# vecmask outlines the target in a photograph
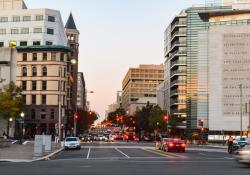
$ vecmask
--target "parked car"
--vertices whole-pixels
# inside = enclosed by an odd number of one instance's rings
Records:
[[[81,149],[81,145],[80,140],[78,137],[69,137],[65,138],[64,144],[64,148],[65,150],[70,149],[79,149],[80,150]]]
[[[235,156],[234,156],[236,161],[239,163],[248,164],[250,164],[250,143],[248,143],[248,144],[236,151]]]
[[[112,137],[116,140],[123,140],[123,134],[121,133],[115,133]]]
[[[108,140],[107,137],[106,137],[103,135],[99,135],[96,137],[96,141],[107,141]]]
[[[133,132],[128,132],[124,134],[124,140],[130,141],[129,140],[133,141],[136,140],[136,134]]]
[[[164,151],[171,152],[169,151],[185,152],[186,144],[186,142],[180,139],[174,138],[175,139],[166,138],[165,140],[164,138],[161,144],[161,149]]]

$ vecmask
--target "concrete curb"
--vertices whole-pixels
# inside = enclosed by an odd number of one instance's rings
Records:
[[[60,152],[65,149],[63,148],[59,148],[61,149],[58,149],[55,151],[51,153],[50,154],[40,158],[33,160],[33,162],[36,161],[49,160],[51,159],[49,158]]]
[[[43,157],[32,160],[22,159],[0,159],[0,162],[6,162],[21,163],[28,163],[37,161],[50,160],[50,156],[51,157],[60,152],[64,149],[63,148],[59,148],[61,149],[58,149],[48,155],[44,156]]]

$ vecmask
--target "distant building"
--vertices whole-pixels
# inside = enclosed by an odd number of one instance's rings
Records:
[[[84,77],[82,72],[78,72],[78,76],[77,89],[77,108],[82,110],[86,111],[86,95],[85,82]]]
[[[163,81],[163,65],[139,65],[139,67],[137,68],[130,68],[127,73],[123,80],[122,87],[122,107],[127,111],[129,115],[133,115],[136,111],[144,106],[149,102],[151,104],[157,104],[156,93],[156,86],[159,84]]]
[[[165,97],[164,88],[165,90],[164,85],[164,81],[160,83],[156,88],[157,105],[159,105],[159,106],[162,110],[166,110],[166,106],[165,101],[166,98]]]
[[[118,107],[116,103],[114,103],[109,105],[108,104],[108,108],[105,112],[105,118],[107,118],[109,113],[116,111],[117,107]]]
[[[28,9],[22,0],[0,0],[0,47],[9,47],[10,42],[14,43],[18,46],[37,45],[62,45],[66,46],[67,44],[66,36],[64,31],[63,24],[61,17],[60,12],[56,10],[46,9]]]
[[[122,91],[117,91],[117,96],[116,100],[117,108],[122,108]]]

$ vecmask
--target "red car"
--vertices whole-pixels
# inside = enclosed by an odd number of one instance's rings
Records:
[[[119,133],[117,133],[113,135],[113,138],[116,140],[123,140],[123,134]]]
[[[127,132],[129,133],[124,134],[124,140],[132,140],[132,141],[136,140],[136,134],[132,132]]]
[[[171,152],[169,151],[185,152],[186,144],[186,142],[182,140],[174,138],[175,139],[167,138],[163,138],[162,141],[161,145],[161,149],[164,151]]]

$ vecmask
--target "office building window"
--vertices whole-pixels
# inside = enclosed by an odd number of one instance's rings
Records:
[[[36,95],[31,95],[32,97],[32,104],[36,104]]]
[[[31,21],[31,16],[23,16],[23,21]]]
[[[11,29],[11,34],[18,34],[19,32],[19,30],[17,29]]]
[[[36,81],[32,81],[32,90],[36,90],[37,84],[37,82]]]
[[[29,34],[29,28],[21,28],[21,34]]]
[[[60,53],[60,61],[64,61],[64,53]]]
[[[40,41],[33,41],[33,45],[41,45]]]
[[[46,45],[53,45],[53,42],[47,41],[46,40]]]
[[[48,21],[53,22],[55,22],[55,17],[53,16],[48,16]]]
[[[46,113],[45,109],[41,109],[41,114],[40,112],[41,118],[41,119],[45,119],[46,117]]]
[[[56,61],[56,52],[52,52],[51,55],[51,59],[52,61]]]
[[[25,105],[26,103],[26,95],[22,95],[22,101]]]
[[[47,61],[47,53],[45,51],[43,54],[43,61]]]
[[[13,22],[20,22],[20,16],[14,16],[13,18]]]
[[[8,22],[8,17],[0,17],[0,22]]]
[[[20,46],[27,46],[27,41],[20,41]]]
[[[38,68],[34,67],[32,69],[32,76],[37,76],[37,69]]]
[[[4,42],[0,42],[0,47],[4,47]]]
[[[42,74],[43,76],[47,76],[47,69],[48,68],[44,67],[42,69]]]
[[[42,33],[42,28],[34,28],[33,32],[36,33]]]
[[[37,61],[37,53],[32,53],[32,59],[33,61]]]
[[[47,29],[47,34],[53,35],[54,33],[54,29],[48,28]]]
[[[46,104],[46,95],[42,95],[42,104]]]
[[[6,29],[0,29],[0,35],[5,35],[6,33]]]
[[[43,19],[43,15],[36,15],[36,19],[35,17],[36,21],[42,21]]]
[[[24,67],[22,69],[22,76],[27,76],[27,69],[28,68]]]
[[[50,109],[50,118],[53,119],[55,118],[55,110],[54,109]]]
[[[42,90],[47,90],[47,81],[42,81]]]
[[[27,81],[22,81],[22,90],[27,90]]]
[[[33,121],[36,117],[36,110],[35,109],[31,109],[31,118]]]

